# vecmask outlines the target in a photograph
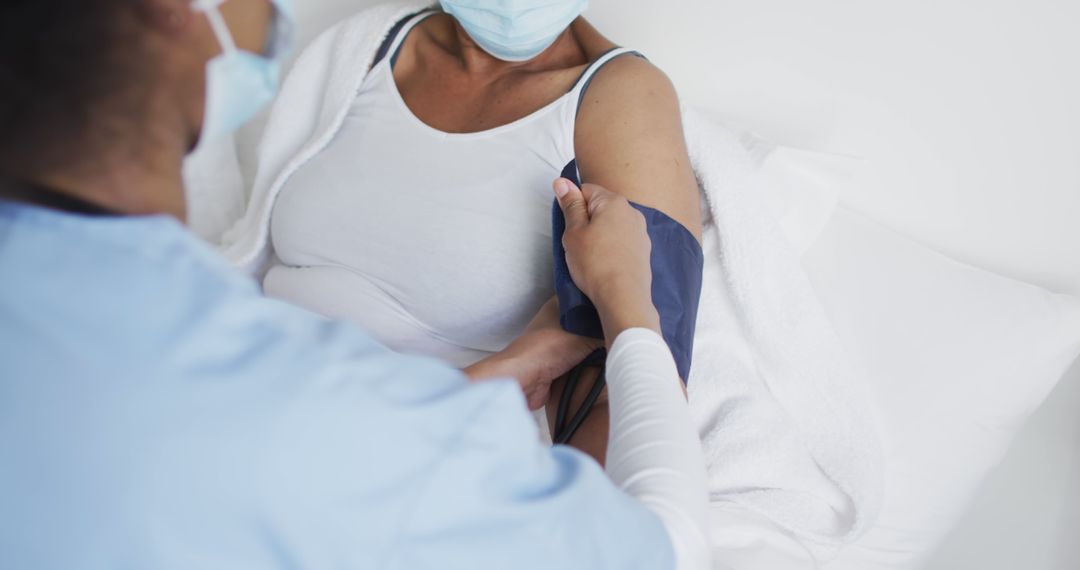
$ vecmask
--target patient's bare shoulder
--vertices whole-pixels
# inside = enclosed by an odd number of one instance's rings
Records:
[[[664,211],[700,237],[701,218],[697,182],[689,162],[677,92],[667,75],[646,59],[627,54],[616,58],[597,71],[582,98],[575,131],[575,150],[583,181],[599,184],[624,195],[630,200]]]
[[[579,46],[589,62],[595,61],[611,49],[618,47],[617,45],[601,33],[584,17],[580,17],[571,24],[570,29]]]

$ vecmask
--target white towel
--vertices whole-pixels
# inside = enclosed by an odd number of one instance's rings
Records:
[[[690,109],[684,109],[684,121],[692,163],[704,191],[707,218],[704,235],[705,275],[695,339],[694,362],[689,381],[690,406],[707,452],[713,507],[728,511],[746,509],[778,524],[799,539],[819,562],[833,557],[841,546],[854,540],[874,522],[881,502],[883,461],[872,408],[849,364],[803,269],[797,252],[781,231],[779,212],[768,207],[766,197],[759,189],[753,161],[736,136]]]
[[[820,561],[833,557],[839,548],[859,536],[875,518],[881,498],[882,461],[869,401],[862,394],[794,251],[778,227],[778,215],[755,188],[755,165],[737,137],[688,109],[684,116],[691,157],[702,186],[707,216],[704,235],[705,277],[689,390],[692,413],[700,429],[709,464],[713,509],[728,514],[715,520],[749,519],[771,521]],[[288,177],[326,145],[336,133],[380,45],[396,21],[429,5],[416,2],[376,6],[342,22],[317,38],[300,57],[282,87],[259,147],[257,175],[247,212],[223,238],[222,252],[235,264],[256,274],[269,258],[269,227],[272,204]],[[714,529],[714,535],[724,536],[724,529]]]

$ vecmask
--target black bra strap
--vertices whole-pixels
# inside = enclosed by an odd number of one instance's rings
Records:
[[[373,68],[390,54],[391,60],[391,68],[395,64],[400,51],[400,47],[392,54],[389,53],[393,47],[397,38],[405,27],[415,18],[421,15],[429,15],[438,11],[433,9],[424,9],[406,16],[396,22],[390,30],[377,51],[371,66]]]

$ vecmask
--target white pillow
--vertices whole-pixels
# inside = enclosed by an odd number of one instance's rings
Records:
[[[855,178],[855,173],[867,166],[863,160],[843,155],[824,153],[777,145],[750,133],[742,133],[739,140],[758,166],[759,184],[770,206],[779,217],[781,230],[798,253],[802,254],[813,244],[836,208],[844,184]]]
[[[828,570],[864,570],[918,568],[959,519],[986,473],[999,462],[1018,428],[1041,403],[1080,352],[1080,301],[956,262],[841,207],[803,259],[816,290],[853,361],[865,373],[878,406],[886,458],[885,502],[876,526],[824,568]]]

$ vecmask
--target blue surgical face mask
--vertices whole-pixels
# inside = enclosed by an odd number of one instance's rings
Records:
[[[553,44],[559,36],[588,6],[588,0],[442,0],[441,5],[446,12],[454,16],[468,34],[480,47],[493,56],[504,61],[525,61],[537,56]]]
[[[267,43],[261,55],[238,49],[218,6],[225,0],[194,0],[194,10],[205,13],[223,52],[209,61],[206,70],[207,92],[200,144],[234,132],[273,100],[278,91],[281,65],[291,46],[293,19],[291,0],[271,0],[275,12]]]

